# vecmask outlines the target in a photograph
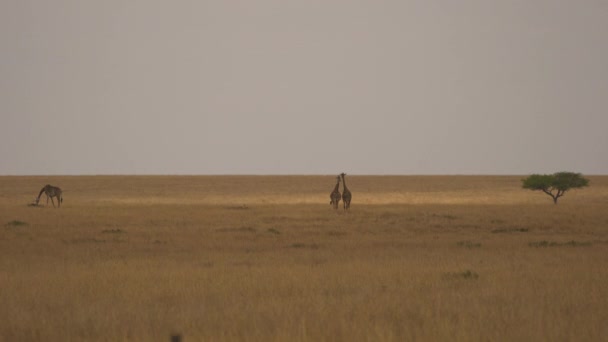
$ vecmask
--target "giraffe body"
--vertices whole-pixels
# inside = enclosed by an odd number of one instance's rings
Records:
[[[36,205],[38,205],[40,198],[41,197],[43,193],[47,196],[47,204],[48,206],[48,202],[49,198],[50,198],[53,205],[55,208],[55,204],[53,198],[54,197],[56,197],[58,202],[58,206],[60,207],[62,202],[63,202],[62,190],[58,187],[52,186],[48,184],[41,189],[41,190],[37,198],[36,199]]]
[[[330,195],[330,203],[334,209],[338,209],[339,202],[341,198],[341,195],[339,190],[340,178],[339,176],[335,178],[337,178],[337,182],[334,189]]]
[[[349,210],[352,197],[351,193],[347,187],[345,182],[345,178],[346,174],[345,173],[341,173],[342,180],[343,186],[343,191],[342,195],[343,205],[344,210]]]

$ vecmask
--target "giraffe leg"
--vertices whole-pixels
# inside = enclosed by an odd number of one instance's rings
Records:
[[[52,202],[54,209],[56,207],[54,202],[53,197],[49,197],[51,198],[51,202]]]

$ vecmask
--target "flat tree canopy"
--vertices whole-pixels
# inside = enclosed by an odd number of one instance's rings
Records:
[[[553,198],[554,204],[557,204],[558,198],[564,195],[566,191],[576,188],[581,188],[589,185],[589,180],[583,177],[580,173],[566,172],[559,172],[551,175],[546,175],[534,174],[522,180],[522,185],[523,189],[538,190],[542,191]]]

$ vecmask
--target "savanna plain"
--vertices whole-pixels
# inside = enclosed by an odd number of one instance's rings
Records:
[[[569,192],[555,206],[547,195],[522,189],[520,176],[347,176],[347,185],[353,195],[350,212],[332,210],[328,198],[335,184],[335,176],[92,176],[30,177],[0,176],[0,341],[168,341],[172,334],[180,334],[183,341],[602,341],[608,340],[608,176],[590,176],[590,187]],[[64,203],[56,209],[42,195],[41,206],[28,206],[46,183],[63,188]]]

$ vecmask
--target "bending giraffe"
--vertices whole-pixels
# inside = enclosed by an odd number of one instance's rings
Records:
[[[37,198],[36,199],[36,205],[38,205],[40,198],[43,193],[45,193],[47,197],[47,204],[48,206],[48,202],[49,198],[50,198],[53,205],[55,208],[55,204],[53,198],[53,197],[57,197],[58,202],[58,206],[60,207],[62,202],[63,202],[62,191],[59,187],[52,186],[48,184],[41,189],[41,190]]]
[[[341,173],[343,188],[342,198],[343,202],[344,210],[349,210],[352,197],[351,193],[348,189],[345,182],[345,178],[346,174],[345,173]]]
[[[340,180],[340,176],[336,176],[337,182],[333,191],[331,192],[330,197],[330,203],[333,207],[333,208],[337,210],[338,209],[338,205],[341,198],[341,195],[339,189]]]

